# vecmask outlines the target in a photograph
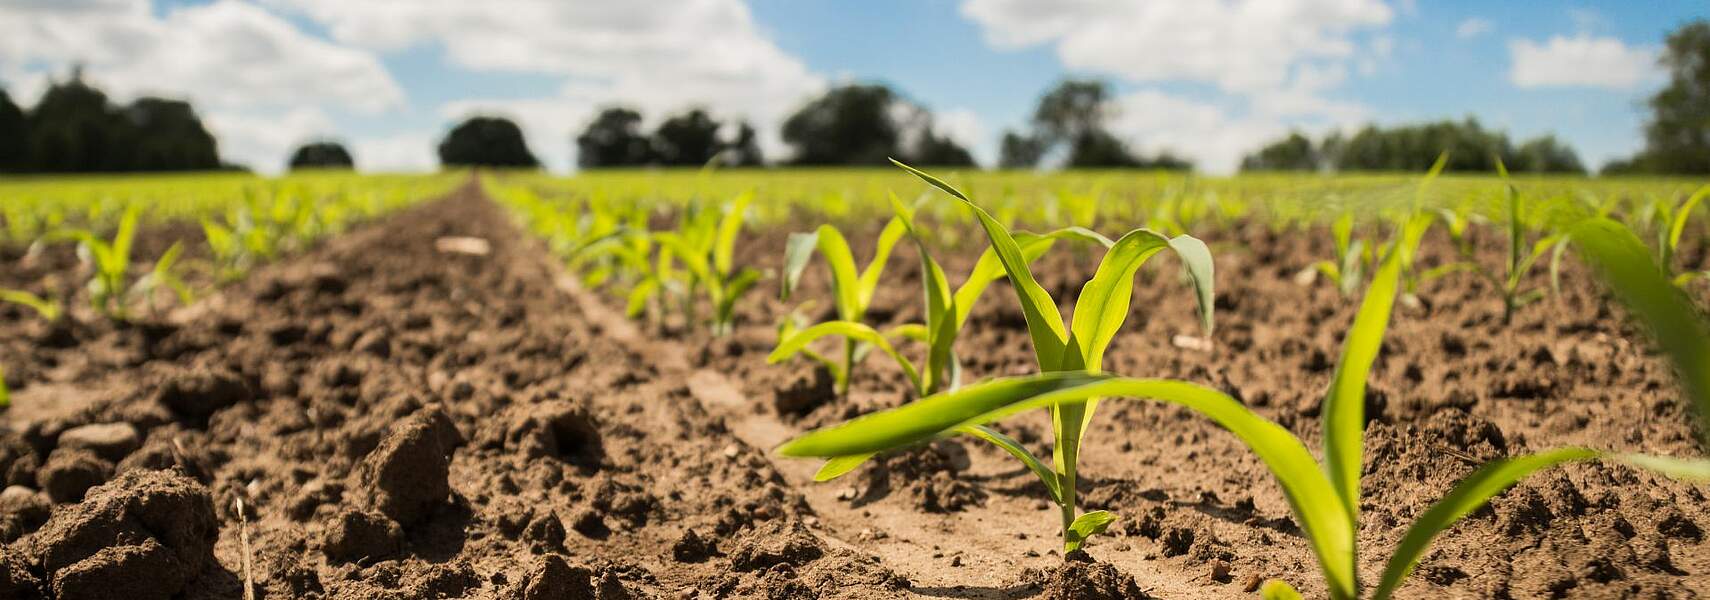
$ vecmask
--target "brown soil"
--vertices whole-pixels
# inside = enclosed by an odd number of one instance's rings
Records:
[[[811,484],[814,463],[773,458],[768,449],[802,430],[908,400],[899,371],[874,356],[858,372],[849,398],[837,398],[806,362],[765,365],[776,321],[788,310],[764,287],[742,301],[737,333],[717,340],[677,323],[629,323],[596,294],[580,289],[495,206],[471,186],[268,268],[171,318],[129,327],[96,326],[57,348],[36,343],[33,320],[0,312],[0,358],[17,390],[0,435],[0,587],[0,598],[105,598],[121,586],[131,598],[239,598],[248,580],[263,598],[1222,598],[1245,595],[1263,578],[1286,577],[1310,596],[1324,593],[1316,566],[1271,477],[1232,437],[1183,410],[1129,401],[1106,403],[1089,435],[1082,466],[1084,503],[1122,518],[1088,547],[1094,562],[1064,561],[1041,487],[1009,457],[975,442],[949,441],[887,457],[835,483]],[[1419,306],[1399,309],[1372,382],[1361,540],[1365,579],[1373,580],[1404,525],[1484,458],[1571,444],[1691,456],[1695,432],[1664,361],[1649,354],[1578,270],[1569,270],[1566,296],[1531,306],[1505,327],[1496,294],[1472,277],[1424,284]],[[1439,539],[1401,597],[1691,597],[1710,594],[1710,490],[1608,464],[1566,467],[1528,480]],[[1151,265],[1106,367],[1122,374],[1184,378],[1220,387],[1316,444],[1318,403],[1353,306],[1326,285],[1298,286],[1294,272],[1329,251],[1325,237],[1238,226],[1211,237],[1218,266],[1218,330],[1211,350],[1180,349],[1173,338],[1195,334],[1191,303],[1168,264]],[[1032,353],[1008,287],[989,289],[958,348],[972,377],[1028,372]],[[898,323],[919,315],[919,273],[912,250],[900,248],[872,314]],[[1035,267],[1049,291],[1070,297],[1097,258],[1064,248]],[[757,233],[740,251],[747,263],[777,269],[786,229]],[[1033,414],[1001,426],[1043,454],[1049,425]],[[493,244],[487,256],[439,253],[433,242],[442,236],[480,236]],[[968,270],[974,252],[941,256],[954,279]],[[821,267],[810,268],[802,298],[824,297]],[[6,283],[40,274],[0,265]],[[859,255],[870,253],[870,232],[851,236]],[[1444,257],[1444,240],[1430,240],[1426,261]]]

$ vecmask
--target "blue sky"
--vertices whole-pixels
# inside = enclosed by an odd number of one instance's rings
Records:
[[[1039,93],[1064,76],[1100,77],[1114,84],[1113,129],[1137,149],[1186,154],[1211,173],[1231,170],[1242,154],[1294,128],[1317,134],[1361,125],[1471,116],[1518,139],[1553,132],[1572,144],[1594,166],[1639,147],[1644,99],[1663,82],[1653,60],[1667,30],[1706,14],[1710,2],[1689,1],[1534,3],[1297,0],[1178,2],[1151,0],[655,0],[643,3],[516,0],[470,3],[315,0],[9,0],[0,3],[0,83],[27,104],[72,62],[84,62],[91,78],[121,100],[147,93],[187,97],[197,104],[230,158],[273,172],[296,143],[327,135],[348,141],[364,169],[403,170],[432,168],[434,143],[455,120],[473,113],[499,113],[520,120],[536,152],[557,170],[574,164],[571,139],[599,107],[621,103],[639,107],[652,120],[693,105],[756,123],[772,156],[787,154],[774,130],[787,114],[827,86],[850,80],[885,81],[937,114],[936,125],[990,162],[1002,131],[1023,126]]]

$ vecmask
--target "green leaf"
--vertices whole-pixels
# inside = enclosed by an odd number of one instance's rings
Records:
[[[0,408],[5,408],[10,406],[10,392],[5,380],[4,371],[3,367],[0,367]]]
[[[1710,459],[1702,458],[1682,458],[1632,453],[1616,455],[1609,457],[1632,466],[1656,472],[1675,479],[1685,480],[1710,481]]]
[[[1322,408],[1326,470],[1350,522],[1356,521],[1359,495],[1359,476],[1362,468],[1365,394],[1367,377],[1379,351],[1397,292],[1400,271],[1399,253],[1393,251],[1387,254],[1365,295],[1354,321],[1343,342],[1343,348]]]
[[[46,321],[57,321],[61,314],[61,308],[54,302],[23,290],[9,289],[0,288],[0,301],[26,306],[34,311]]]
[[[807,233],[792,233],[787,237],[783,273],[781,281],[780,301],[788,302],[793,294],[818,242],[818,230]]]
[[[1260,595],[1263,600],[1304,600],[1299,592],[1289,584],[1282,580],[1276,579],[1266,580],[1260,590]]]
[[[888,222],[879,235],[874,256],[860,275],[858,289],[859,305],[864,308],[869,305],[894,247],[903,236],[906,228],[900,218],[894,218]]]
[[[882,333],[864,324],[846,321],[831,321],[814,325],[797,332],[780,342],[767,359],[769,363],[777,363],[801,351],[808,344],[818,339],[829,336],[837,336],[873,345],[894,359],[903,370],[911,382],[916,382],[917,389],[920,377],[913,364],[893,347]],[[869,451],[875,451],[884,448],[877,448],[870,450],[845,452],[827,456],[837,456],[857,454]]]
[[[721,276],[731,273],[736,238],[740,233],[748,206],[754,198],[754,192],[750,190],[738,195],[731,206],[723,213],[718,224],[717,235],[713,249],[714,257],[714,268]]]
[[[1068,528],[1067,536],[1064,547],[1065,554],[1076,551],[1081,548],[1090,537],[1104,532],[1117,519],[1116,515],[1104,510],[1097,510],[1088,512],[1077,517]]]
[[[1540,470],[1567,462],[1593,459],[1601,456],[1597,451],[1581,448],[1564,448],[1530,455],[1494,460],[1486,463],[1471,475],[1461,481],[1443,498],[1426,510],[1407,530],[1384,569],[1380,584],[1372,596],[1373,600],[1385,600],[1390,597],[1416,565],[1434,538],[1452,524],[1486,504],[1491,498],[1506,490],[1522,479]]]
[[[1604,217],[1584,220],[1570,228],[1571,239],[1599,277],[1670,359],[1703,425],[1699,428],[1707,437],[1701,441],[1706,449],[1710,449],[1710,328],[1693,304],[1656,264],[1644,244],[1625,226]]]
[[[829,458],[813,476],[814,482],[823,482],[835,479],[852,471],[872,458],[875,453],[853,455]]]
[[[985,425],[971,425],[954,429],[959,433],[969,435],[990,442],[1024,463],[1045,486],[1053,502],[1058,504],[1062,502],[1056,473],[1036,457],[1017,441]]]
[[[927,440],[947,430],[990,422],[1025,411],[1097,397],[1147,398],[1184,406],[1207,417],[1234,434],[1261,459],[1277,479],[1318,556],[1334,598],[1354,599],[1354,525],[1338,494],[1303,444],[1286,429],[1257,415],[1227,395],[1206,387],[1181,381],[1125,378],[1081,372],[1053,372],[1018,378],[1000,378],[929,396],[900,407],[863,416],[842,424],[809,432],[785,443],[776,452],[791,457],[833,457],[898,448]]]
[[[967,278],[955,292],[954,303],[957,310],[957,328],[964,324],[977,300],[986,288],[992,283],[1007,276],[1001,262],[992,248],[988,247],[982,254]],[[1057,229],[1042,235],[1025,232],[1014,232],[1013,236],[1020,248],[1024,260],[1030,264],[1038,259],[1059,240],[1083,240],[1096,243],[1107,249],[1113,246],[1114,242],[1095,232],[1077,227]]]
[[[1696,207],[1706,196],[1710,196],[1710,183],[1699,189],[1675,211],[1669,231],[1667,242],[1667,247],[1671,250],[1677,248],[1686,226]],[[1664,265],[1665,270],[1669,265]]]
[[[892,159],[893,163],[930,184],[961,200],[976,215],[987,234],[993,249],[1008,276],[1022,308],[1034,346],[1036,357],[1042,370],[1054,370],[1060,361],[1068,336],[1060,313],[1051,297],[1035,280],[1018,244],[1007,228],[959,191],[930,175]]]

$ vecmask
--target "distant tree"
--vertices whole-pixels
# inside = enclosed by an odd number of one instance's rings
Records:
[[[1545,135],[1525,142],[1515,149],[1512,160],[1505,159],[1510,170],[1522,172],[1557,173],[1571,173],[1582,174],[1586,171],[1577,154],[1572,148],[1561,142],[1553,135]]]
[[[793,163],[805,165],[881,165],[887,163],[887,158],[898,155],[902,131],[894,115],[900,99],[890,88],[881,84],[849,84],[834,88],[788,117],[782,127],[782,139],[795,149]]]
[[[1338,141],[1329,159],[1338,171],[1403,171],[1416,172],[1428,170],[1442,152],[1449,151],[1449,160],[1445,167],[1448,171],[1494,171],[1494,157],[1502,156],[1505,162],[1512,162],[1513,148],[1504,134],[1483,129],[1475,119],[1469,118],[1461,122],[1443,121],[1384,129],[1370,124],[1351,137]]]
[[[131,135],[129,169],[144,171],[213,170],[220,166],[216,140],[206,129],[189,103],[183,101],[144,97],[133,102],[122,111],[129,125],[126,132]]]
[[[669,166],[699,166],[709,162],[724,146],[719,137],[720,123],[712,118],[702,109],[697,108],[668,118],[654,131],[652,143],[653,151],[659,163]]]
[[[1287,137],[1262,148],[1257,152],[1244,157],[1240,167],[1242,171],[1317,171],[1321,166],[1319,152],[1310,139],[1299,132],[1291,132]]]
[[[975,167],[977,164],[969,151],[947,136],[940,135],[928,128],[923,131],[912,152],[908,155],[908,159],[914,164],[928,166],[951,167]]]
[[[475,116],[465,120],[452,129],[437,147],[441,164],[447,167],[470,166],[512,167],[539,167],[539,162],[528,148],[522,133],[516,124],[502,117]]]
[[[1041,97],[1033,115],[1035,137],[1048,146],[1067,142],[1092,147],[1101,147],[1108,144],[1108,140],[1101,139],[1109,115],[1109,104],[1112,95],[1106,82],[1098,80],[1064,80]]]
[[[91,172],[127,170],[130,166],[131,154],[129,144],[134,135],[127,121],[110,107],[104,93],[86,84],[77,70],[67,81],[53,84],[29,113],[27,123],[31,169],[40,172]]]
[[[324,140],[307,143],[297,148],[291,155],[288,165],[291,170],[306,169],[351,169],[355,167],[353,157],[343,145],[337,142]]]
[[[1710,174],[1710,21],[1699,19],[1682,25],[1667,37],[1659,63],[1671,73],[1668,85],[1651,97],[1648,103],[1652,113],[1644,128],[1646,146],[1633,157],[1612,161],[1601,170],[1606,174],[1641,173]]]
[[[734,167],[758,167],[764,165],[764,156],[759,146],[755,129],[748,122],[742,122],[738,126],[735,138],[725,145],[723,161],[724,165]]]
[[[1005,169],[1019,169],[1036,167],[1043,156],[1044,150],[1043,144],[1036,137],[1006,131],[1002,138],[1000,145],[999,167]]]
[[[1166,150],[1152,158],[1143,160],[1141,168],[1156,169],[1170,171],[1192,171],[1195,164],[1189,159],[1177,156]]]
[[[1143,161],[1131,154],[1126,144],[1121,140],[1101,128],[1095,128],[1072,136],[1068,157],[1064,167],[1073,168],[1130,168],[1141,167]]]
[[[641,131],[642,116],[635,110],[621,107],[610,107],[601,111],[576,139],[578,151],[578,164],[584,168],[596,168],[638,166],[647,164],[654,159],[651,141]]]
[[[11,99],[4,89],[0,89],[0,172],[21,172],[29,169],[29,158],[28,149],[29,137],[26,117],[23,112]]]

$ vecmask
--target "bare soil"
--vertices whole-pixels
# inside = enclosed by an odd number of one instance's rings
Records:
[[[770,456],[772,446],[807,429],[910,400],[898,369],[873,356],[844,399],[805,361],[766,365],[782,305],[770,280],[740,304],[737,332],[717,339],[677,321],[629,322],[597,292],[582,289],[472,185],[259,271],[191,308],[125,326],[91,323],[52,333],[15,308],[0,309],[0,359],[16,392],[0,423],[0,573],[1,598],[239,598],[250,581],[261,598],[1221,598],[1245,596],[1264,578],[1285,577],[1312,597],[1324,594],[1318,569],[1271,476],[1233,437],[1183,410],[1135,401],[1105,402],[1087,439],[1081,493],[1087,508],[1111,509],[1122,519],[1089,546],[1090,561],[1062,558],[1055,511],[1030,473],[994,448],[954,440],[887,456],[835,483],[812,484],[813,464]],[[1505,326],[1497,292],[1471,276],[1423,283],[1417,305],[1399,307],[1371,384],[1361,531],[1363,576],[1372,581],[1407,523],[1483,459],[1571,444],[1697,457],[1692,420],[1668,369],[1580,271],[1569,268],[1564,295],[1528,307]],[[1681,483],[1616,465],[1586,464],[1532,477],[1441,537],[1400,595],[1408,598],[1710,597],[1710,485]],[[1190,299],[1167,258],[1146,267],[1130,318],[1105,364],[1119,374],[1185,378],[1223,389],[1317,445],[1317,409],[1354,306],[1326,284],[1296,284],[1299,269],[1330,253],[1327,236],[1277,233],[1255,224],[1234,226],[1208,237],[1217,258],[1218,330],[1202,349]],[[1028,373],[1033,363],[1022,317],[1003,283],[988,289],[957,348],[973,377]],[[879,322],[916,320],[920,312],[919,271],[912,248],[899,247],[872,313]],[[1063,247],[1034,269],[1067,310],[1098,255]],[[739,261],[777,270],[786,228],[746,238]],[[1050,424],[1031,414],[1001,427],[1045,454]],[[0,283],[37,285],[54,267],[0,264]],[[487,255],[440,252],[434,241],[454,235],[490,241]],[[976,257],[972,249],[939,256],[956,280]],[[813,266],[801,298],[825,297],[822,268]],[[1447,257],[1446,241],[1428,240],[1426,263]],[[850,235],[859,255],[869,254],[873,230]]]

